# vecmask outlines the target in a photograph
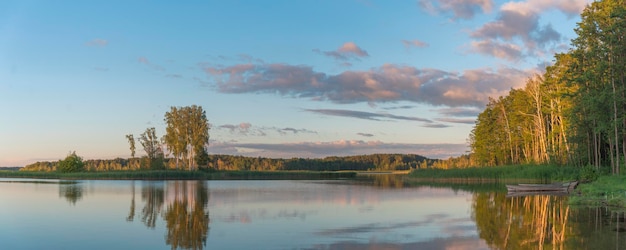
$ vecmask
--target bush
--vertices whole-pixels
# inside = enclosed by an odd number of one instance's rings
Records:
[[[595,167],[591,166],[592,165],[588,165],[584,167],[583,167],[580,172],[580,176],[579,180],[583,182],[589,182],[594,181],[598,178],[598,174]]]
[[[75,152],[71,152],[65,159],[60,161],[57,165],[57,171],[60,172],[66,173],[73,172],[79,172],[84,171],[84,164],[81,157],[77,156]]]

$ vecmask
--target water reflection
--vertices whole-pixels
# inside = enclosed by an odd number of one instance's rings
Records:
[[[141,191],[141,198],[144,203],[144,207],[141,211],[141,220],[147,228],[154,228],[161,212],[165,200],[164,193],[165,195],[164,188],[156,183],[144,182]]]
[[[369,179],[373,186],[383,188],[404,188],[405,186],[405,180],[403,175],[389,174],[374,174],[366,176],[368,180]]]
[[[573,234],[573,228],[567,226],[570,210],[566,197],[562,197],[546,195],[538,195],[507,198],[505,193],[475,193],[472,199],[472,216],[475,220],[481,238],[485,240],[492,249],[542,249],[547,246],[562,249],[567,238]]]
[[[539,195],[522,197],[509,197],[497,187],[475,185],[458,187],[407,184],[398,176],[380,175],[357,180],[309,181],[84,181],[78,183],[51,185],[0,182],[0,197],[4,202],[0,203],[0,219],[14,221],[10,232],[33,232],[34,228],[18,228],[30,225],[19,221],[29,221],[30,217],[19,217],[19,213],[2,213],[18,209],[32,208],[30,215],[41,215],[37,205],[25,205],[23,197],[41,197],[27,201],[34,204],[44,197],[50,197],[63,207],[72,206],[71,213],[56,214],[47,218],[52,221],[49,225],[67,224],[72,228],[80,228],[86,238],[99,233],[77,223],[95,223],[114,232],[117,242],[104,237],[96,244],[111,249],[131,248],[131,244],[141,244],[135,248],[156,249],[362,249],[618,249],[625,247],[626,217],[625,213],[599,208],[581,208],[569,206],[565,197]],[[63,248],[66,242],[54,241],[63,237],[53,234],[45,241],[55,248]],[[38,238],[46,236],[50,231],[40,231]],[[97,209],[102,216],[93,217],[93,209]],[[101,218],[117,218],[111,222]],[[7,240],[0,236],[0,242]]]
[[[167,226],[166,244],[171,245],[172,249],[182,248],[191,249],[201,249],[205,246],[210,222],[207,204],[209,198],[205,182],[195,181],[177,181],[168,183],[168,205],[164,215]]]
[[[132,195],[130,209],[129,213],[126,219],[126,221],[131,222],[134,220],[135,212],[135,180],[131,181],[131,193]]]
[[[202,249],[205,247],[209,229],[209,213],[207,205],[209,200],[208,189],[203,181],[181,181],[155,182],[143,181],[141,189],[141,198],[143,203],[143,207],[140,212],[141,222],[148,228],[154,229],[161,218],[165,223],[166,232],[165,239],[165,243],[173,249]],[[131,204],[129,214],[126,220],[132,222],[135,216],[135,184],[133,180],[131,183]]]
[[[572,214],[571,225],[574,229],[575,235],[584,235],[587,237],[576,237],[572,243],[582,249],[624,249],[626,246],[626,237],[623,236],[626,229],[626,215],[624,211],[612,211],[605,207],[581,207],[573,209]]]
[[[71,184],[65,184],[59,183],[59,197],[64,197],[71,205],[75,205],[77,201],[79,201],[83,196],[83,189],[82,185],[73,183]]]

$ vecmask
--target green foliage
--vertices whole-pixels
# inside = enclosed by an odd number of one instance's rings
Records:
[[[44,161],[46,162],[38,162],[30,164],[27,165],[20,169],[20,171],[33,171],[42,172],[40,171],[48,172],[56,170],[58,164],[58,160],[57,162],[50,162]]]
[[[151,128],[147,128],[145,132],[140,135],[139,141],[143,147],[146,153],[146,156],[141,158],[141,163],[140,165],[142,169],[149,169],[156,170],[165,169],[164,157],[163,152],[161,148],[161,144],[156,134],[154,126]]]
[[[626,0],[604,0],[591,3],[581,14],[581,20],[575,30],[577,37],[572,40],[572,50],[566,53],[555,55],[556,63],[546,68],[546,73],[528,78],[525,88],[511,90],[508,95],[495,99],[490,99],[485,109],[477,118],[476,124],[469,137],[471,152],[470,166],[491,166],[511,164],[551,164],[585,166],[591,165],[597,168],[601,166],[611,166],[611,172],[618,175],[626,157],[626,121],[626,47]],[[584,178],[593,178],[593,173],[587,171]]]
[[[84,170],[84,164],[81,157],[79,157],[75,152],[71,152],[65,159],[60,161],[57,165],[57,171],[60,172],[65,173],[76,172],[80,172]]]
[[[206,168],[208,167],[209,159],[210,161],[208,153],[205,148],[203,148],[198,152],[196,152],[196,156],[195,160],[199,167],[200,168]]]
[[[131,134],[127,134],[126,137],[128,141],[130,146],[131,156],[133,159],[135,156],[135,148],[136,150],[135,144],[135,140],[133,135]]]
[[[209,143],[209,132],[210,127],[205,112],[201,106],[192,105],[183,107],[171,107],[170,111],[166,113],[164,119],[167,125],[166,130],[166,134],[163,139],[169,150],[176,160],[176,169],[180,160],[186,161],[189,169],[194,169],[194,162],[196,158],[196,154],[201,152]]]
[[[626,176],[622,175],[604,175],[598,177],[596,181],[579,185],[576,191],[580,194],[577,196],[572,196],[570,199],[570,203],[574,204],[591,205],[598,205],[611,206],[625,208],[626,206],[626,186],[623,184],[626,183]]]
[[[580,170],[580,175],[579,180],[583,181],[584,182],[589,182],[594,181],[598,178],[598,174],[596,168],[590,165],[587,165]]]
[[[197,161],[201,169],[238,171],[242,170],[259,171],[294,170],[317,171],[338,171],[342,170],[365,171],[386,171],[407,170],[417,168],[429,168],[439,163],[435,160],[418,155],[390,154],[381,154],[339,157],[329,157],[321,159],[304,159],[300,158],[286,159],[280,159],[223,155],[208,155],[207,151],[198,153]],[[139,158],[124,159],[120,158],[104,160],[88,160],[84,161],[86,171],[105,171],[161,169],[176,169],[175,159],[164,158],[158,153],[156,158],[150,159],[146,156]],[[51,171],[55,169],[58,162],[37,162],[26,166],[20,170],[21,172],[30,171]]]
[[[150,169],[153,170],[164,170],[165,168],[165,161],[162,153],[155,158],[150,160]]]
[[[155,159],[158,155],[160,153],[162,154],[158,137],[157,137],[154,126],[150,128],[147,128],[145,132],[140,135],[139,141],[143,147],[146,154],[149,159]]]
[[[419,155],[387,154],[374,154],[369,155],[338,157],[328,157],[321,159],[305,159],[301,158],[285,159],[276,159],[257,157],[250,157],[223,155],[210,155],[208,163],[209,168],[220,170],[251,170],[255,171],[262,170],[297,170],[320,171],[339,171],[344,170],[367,171],[386,171],[407,170],[418,167],[424,163],[428,166],[435,161]]]

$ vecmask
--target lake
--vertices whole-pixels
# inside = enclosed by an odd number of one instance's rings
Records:
[[[356,180],[296,181],[116,181],[91,180],[71,181],[22,179],[0,179],[0,249],[326,249],[550,249],[554,248],[575,249],[622,249],[626,247],[624,212],[611,212],[604,208],[585,208],[568,206],[566,197],[542,196],[508,197],[502,188],[413,186],[409,187],[392,177],[373,177]]]

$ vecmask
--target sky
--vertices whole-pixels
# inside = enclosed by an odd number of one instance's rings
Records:
[[[379,153],[405,153],[441,159],[468,153],[467,140],[476,118],[490,98],[506,95],[511,88],[520,88],[531,75],[542,72],[553,62],[554,54],[568,51],[580,13],[590,0],[537,0],[515,1],[479,0],[447,0],[377,1],[373,0],[271,1],[124,1],[56,1],[0,0],[0,166],[21,166],[38,161],[59,160],[72,151],[86,159],[107,159],[131,156],[126,134],[138,136],[149,127],[155,127],[159,137],[165,134],[164,114],[173,106],[200,105],[211,123],[209,153],[284,158],[299,157],[312,158]],[[138,143],[138,154],[144,153]]]

